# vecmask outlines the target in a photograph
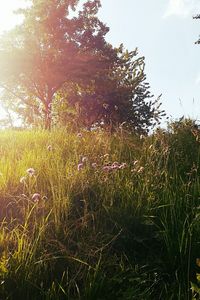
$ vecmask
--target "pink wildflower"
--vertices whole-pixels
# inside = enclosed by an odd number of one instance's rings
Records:
[[[77,168],[79,172],[81,169],[83,169],[84,165],[83,163],[79,163]]]
[[[114,162],[111,167],[113,169],[111,170],[119,169],[120,164],[118,162]]]
[[[92,163],[92,167],[95,168],[97,167],[97,163]]]
[[[109,171],[113,168],[110,166],[104,166],[103,169],[105,171]]]

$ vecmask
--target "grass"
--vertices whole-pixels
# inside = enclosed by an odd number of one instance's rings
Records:
[[[197,130],[194,134],[191,123],[182,122],[166,132],[159,130],[150,136],[142,139],[121,131],[111,134],[102,131],[84,132],[79,135],[63,130],[49,132],[43,131],[1,131],[0,136],[0,266],[0,299],[89,300],[176,299],[199,299],[200,281],[200,251],[199,246],[200,216],[199,144]],[[32,175],[26,171],[31,168],[35,169]],[[35,198],[34,193],[40,194]]]

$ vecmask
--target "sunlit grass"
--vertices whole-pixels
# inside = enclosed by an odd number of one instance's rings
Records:
[[[190,130],[171,134],[160,131],[151,137],[142,139],[122,132],[111,134],[102,131],[71,133],[64,130],[54,132],[38,131],[5,131],[0,133],[0,216],[1,220],[0,235],[0,298],[5,299],[143,299],[191,299],[191,281],[197,293],[198,286],[196,261],[199,257],[199,197],[200,187],[198,174],[199,144]],[[181,139],[184,132],[184,142],[194,146],[187,150]]]

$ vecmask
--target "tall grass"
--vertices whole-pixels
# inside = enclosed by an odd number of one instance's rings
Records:
[[[122,299],[126,300],[137,299],[198,299],[199,283],[198,278],[200,255],[199,247],[200,217],[199,209],[200,193],[199,170],[199,141],[192,129],[192,124],[185,123],[169,132],[159,130],[149,137],[143,138],[120,131],[112,134],[101,131],[83,132],[79,135],[63,130],[49,132],[41,131],[5,131],[0,133],[0,217],[1,221],[0,232],[0,299],[74,299],[93,300]],[[33,175],[28,171],[32,167]]]

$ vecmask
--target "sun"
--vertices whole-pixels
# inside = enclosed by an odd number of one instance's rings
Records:
[[[27,5],[27,1],[25,0],[5,0],[0,2],[0,32],[3,32],[9,30],[22,21],[22,17],[19,15],[17,15],[13,12],[19,8],[25,7]]]

